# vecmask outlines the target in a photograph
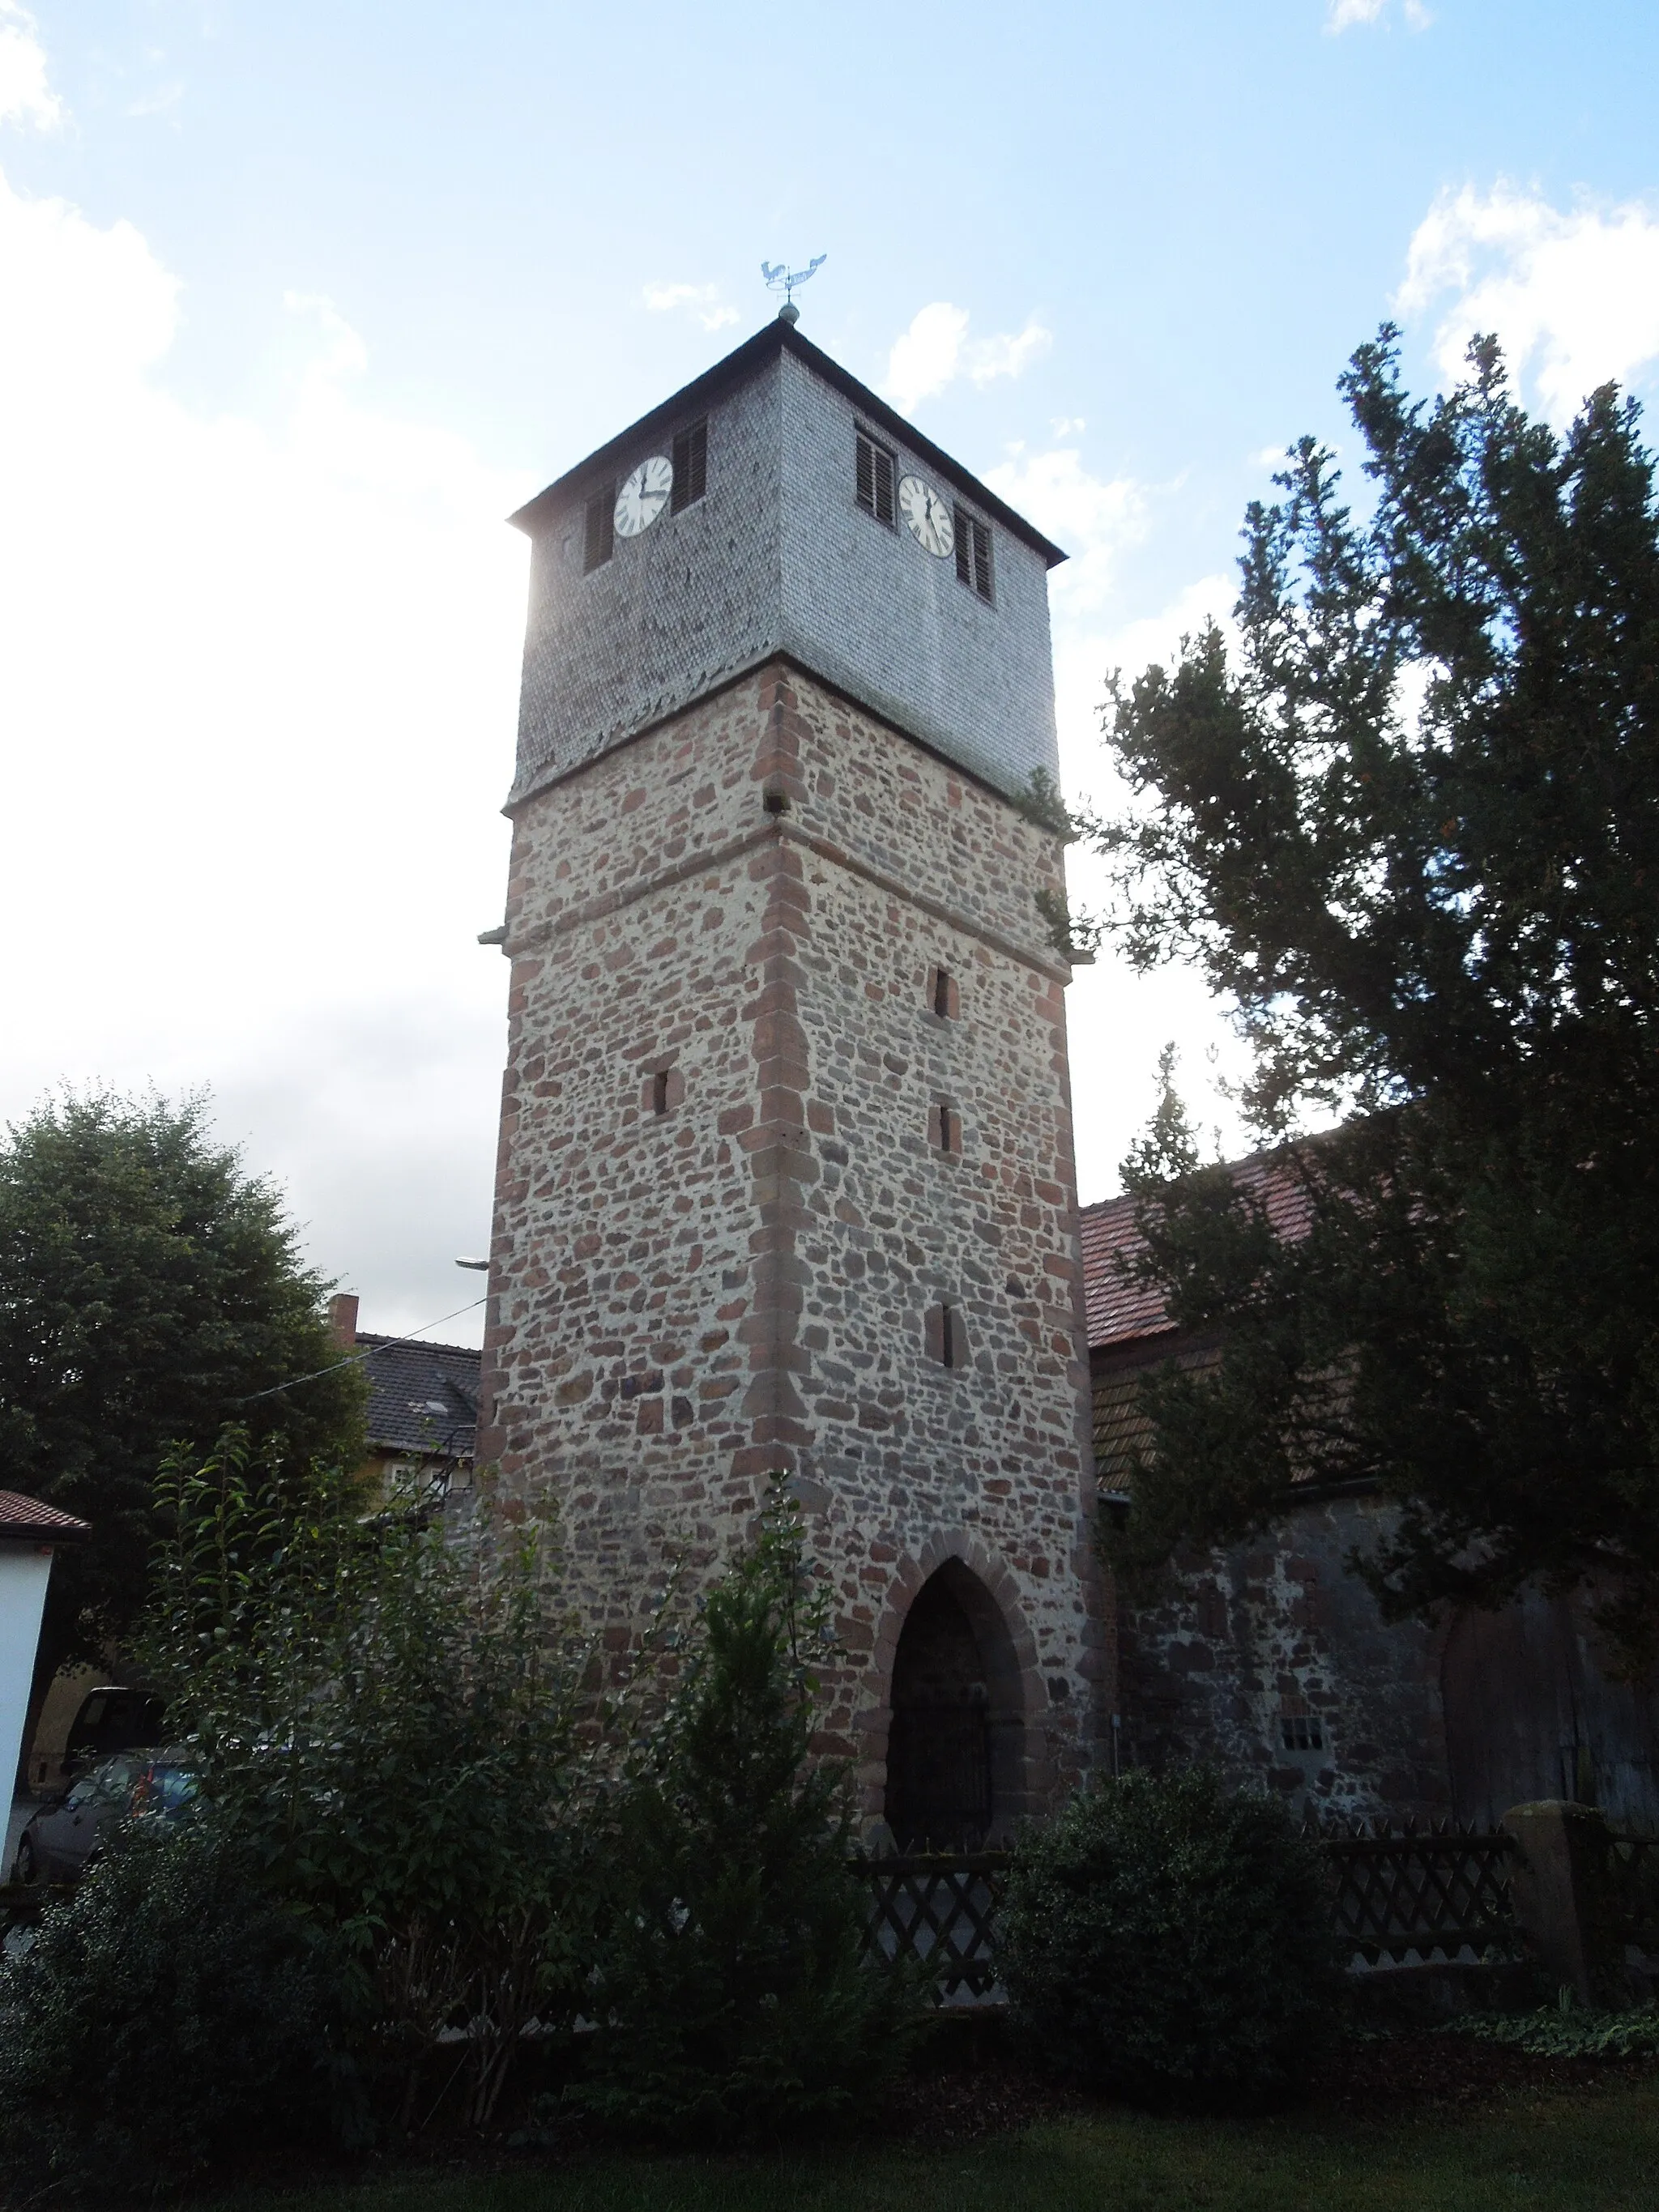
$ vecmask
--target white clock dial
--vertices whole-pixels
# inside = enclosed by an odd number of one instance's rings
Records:
[[[951,508],[925,481],[912,474],[902,477],[898,488],[898,501],[906,522],[924,550],[939,558],[949,557],[954,550],[954,527]]]
[[[669,498],[673,481],[672,464],[667,457],[657,454],[642,462],[630,473],[617,495],[614,514],[615,530],[618,536],[629,538],[641,533],[656,519]]]

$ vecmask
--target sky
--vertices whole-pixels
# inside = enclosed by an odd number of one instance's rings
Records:
[[[216,1128],[286,1191],[310,1261],[361,1297],[364,1328],[477,1341],[482,1281],[453,1263],[488,1248],[507,963],[475,940],[501,916],[527,550],[504,515],[769,318],[759,261],[828,257],[801,298],[804,331],[1071,550],[1052,587],[1062,759],[1072,793],[1113,803],[1097,712],[1111,669],[1136,672],[1234,599],[1237,530],[1287,445],[1308,430],[1346,450],[1334,381],[1352,348],[1395,318],[1413,390],[1446,389],[1473,329],[1499,332],[1528,404],[1559,423],[1609,376],[1650,401],[1659,374],[1659,9],[1641,0],[1091,0],[1091,4],[592,5],[318,0],[0,0],[0,1120],[15,1121],[59,1085],[210,1093]],[[1132,977],[1109,954],[1070,991],[1080,1188],[1101,1198],[1152,1106],[1158,1051],[1172,1039],[1197,1117],[1229,1149],[1231,1031],[1190,973]]]

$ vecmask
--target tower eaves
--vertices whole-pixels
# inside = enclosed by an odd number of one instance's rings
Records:
[[[618,460],[647,443],[653,433],[710,404],[719,395],[755,375],[776,352],[793,353],[823,380],[843,393],[875,428],[889,432],[1053,568],[1068,558],[1065,551],[869,388],[781,318],[773,319],[717,363],[586,457],[507,518],[511,524],[532,537],[568,502],[586,477],[602,478]]]

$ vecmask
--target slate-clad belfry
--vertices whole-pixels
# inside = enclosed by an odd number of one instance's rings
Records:
[[[848,1656],[831,1687],[823,1747],[855,1761],[869,1832],[905,1844],[995,1841],[1091,1763],[1112,1693],[1105,1604],[1091,1554],[1088,1394],[1064,1000],[1066,979],[1037,899],[1063,890],[1062,847],[1024,804],[1033,772],[1056,770],[1046,577],[1060,550],[781,318],[538,495],[514,519],[533,543],[505,934],[512,970],[479,1456],[509,1494],[556,1500],[578,1604],[614,1647],[636,1634],[672,1554],[712,1572],[750,1527],[769,1473],[787,1471]]]

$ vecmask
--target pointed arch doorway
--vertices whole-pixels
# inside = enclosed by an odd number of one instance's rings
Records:
[[[1006,1837],[1024,1805],[1024,1723],[1020,1668],[1007,1624],[984,1583],[959,1559],[946,1560],[915,1594],[898,1638],[891,1679],[885,1817],[899,1850],[971,1850]]]

